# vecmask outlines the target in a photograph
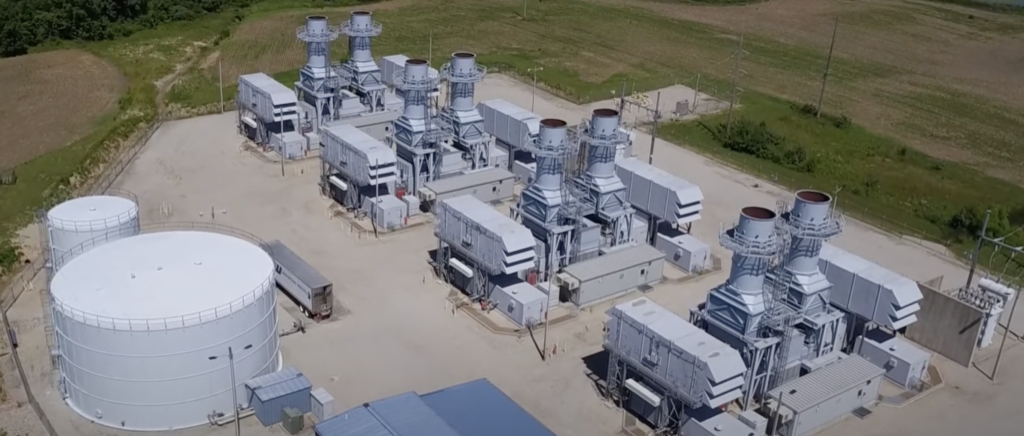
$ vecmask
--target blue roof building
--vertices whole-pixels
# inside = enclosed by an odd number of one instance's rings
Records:
[[[556,436],[551,431],[486,379],[480,379],[422,395],[410,392],[369,403],[342,413],[315,426],[316,436]]]

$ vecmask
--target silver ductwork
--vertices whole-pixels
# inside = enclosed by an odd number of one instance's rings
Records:
[[[734,251],[728,284],[740,294],[761,297],[763,293],[763,287],[765,276],[769,266],[770,257],[754,254],[759,252],[770,251],[769,247],[774,246],[776,236],[775,231],[777,215],[774,211],[761,207],[747,207],[742,209],[739,221],[732,231],[732,238],[741,245],[752,248],[748,250],[742,250]],[[762,251],[762,246],[767,248]]]
[[[828,226],[832,216],[831,212],[832,198],[828,193],[812,190],[801,190],[796,193],[795,200],[789,215],[789,222],[797,229],[813,229]],[[794,231],[790,249],[787,255],[787,267],[794,273],[801,274],[809,274],[818,271],[818,261],[823,241],[821,237],[807,237],[799,231]]]
[[[540,123],[540,128],[536,146],[538,150],[536,154],[537,175],[534,183],[539,189],[560,191],[562,182],[562,172],[564,164],[564,150],[566,146],[567,130],[567,123],[559,119],[542,119]]]
[[[371,37],[380,33],[372,19],[372,13],[367,11],[353,11],[347,26],[346,32],[349,36],[349,53],[351,61],[360,62],[373,62],[371,47]]]
[[[616,177],[615,157],[616,147],[621,142],[619,136],[620,113],[613,109],[596,109],[592,113],[588,134],[589,139],[586,174],[592,178],[607,178]]]
[[[328,23],[328,18],[325,16],[306,16],[305,36],[307,53],[307,67],[315,71],[328,68],[329,43],[332,33]]]
[[[404,116],[409,119],[421,120],[426,118],[428,106],[427,96],[428,90],[424,84],[428,83],[429,75],[429,66],[426,60],[418,59],[410,59],[406,61],[402,76],[402,86],[405,93],[404,108]]]
[[[449,96],[449,105],[453,110],[460,111],[475,110],[474,99],[475,85],[474,80],[451,80],[451,78],[459,79],[464,78],[472,79],[478,76],[482,76],[477,67],[476,62],[476,55],[468,52],[456,52],[452,54],[449,74],[451,86],[451,90]]]

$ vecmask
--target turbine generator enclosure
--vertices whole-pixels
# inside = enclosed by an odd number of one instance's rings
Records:
[[[63,394],[70,407],[88,420],[121,430],[162,431],[208,424],[208,415],[233,411],[232,388],[243,399],[245,380],[277,370],[282,361],[279,356],[273,262],[263,246],[225,234],[195,231],[168,231],[142,234],[105,244],[75,258],[58,271],[51,283],[52,305]],[[236,386],[232,386],[227,348],[233,347]]]

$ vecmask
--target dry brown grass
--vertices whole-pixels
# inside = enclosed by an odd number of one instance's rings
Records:
[[[385,24],[384,34],[373,43],[376,56],[393,53],[426,56],[428,34],[433,33],[435,61],[454,49],[476,51],[484,62],[497,63],[521,72],[536,66],[545,66],[541,80],[568,90],[568,96],[583,100],[606,97],[609,90],[618,88],[618,76],[637,81],[637,88],[679,83],[694,87],[699,72],[701,90],[726,98],[733,66],[731,59],[739,34],[746,35],[740,87],[802,103],[816,103],[833,23],[840,16],[835,58],[825,100],[826,110],[850,115],[855,122],[935,156],[966,163],[1008,180],[1024,184],[1024,129],[1024,18],[917,0],[775,0],[747,6],[702,6],[667,0],[583,0],[530,3],[530,18],[521,20],[522,0],[427,0],[378,4],[376,19]],[[247,20],[221,47],[225,83],[231,84],[239,74],[263,71],[271,74],[295,70],[304,63],[304,48],[293,36],[295,27],[302,24],[304,12],[291,12]],[[332,46],[332,58],[340,60],[347,54],[344,37]],[[346,19],[349,9],[326,9],[333,24]],[[209,63],[204,75],[216,81],[216,66]]]
[[[784,44],[820,50],[824,58],[836,17],[840,18],[836,47],[837,58],[869,63],[892,69],[879,77],[858,77],[856,72],[833,69],[833,85],[826,100],[827,107],[849,114],[858,122],[878,132],[888,134],[934,156],[964,162],[1009,180],[1024,184],[1024,168],[1020,164],[1024,149],[1006,149],[1014,144],[1024,145],[1010,137],[1021,131],[1001,133],[1001,123],[984,124],[984,105],[993,104],[1009,110],[1001,114],[1007,121],[1024,127],[1024,40],[1024,18],[922,0],[776,0],[743,6],[716,7],[657,0],[586,0],[594,3],[639,8],[667,17],[696,22],[735,32],[769,38]],[[752,49],[744,68],[749,74],[743,78],[746,85],[799,102],[816,102],[824,59],[821,67],[808,71],[796,71],[783,65],[771,66],[771,60],[758,59],[759,53]],[[981,130],[992,137],[990,148],[975,140]]]
[[[46,153],[63,147],[88,134],[98,119],[114,109],[125,82],[117,68],[92,54],[76,50],[60,50],[0,60],[0,95],[4,95],[6,101],[0,107],[0,131],[4,132],[5,139],[0,142],[0,168],[12,167]]]

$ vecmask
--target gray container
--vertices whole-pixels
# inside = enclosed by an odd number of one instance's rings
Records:
[[[291,407],[287,407],[281,410],[281,422],[282,426],[287,433],[292,435],[296,435],[304,429],[304,417],[303,413],[296,409]]]
[[[579,307],[586,307],[624,294],[640,286],[656,284],[662,280],[664,264],[664,254],[649,245],[639,245],[631,247],[626,247],[592,259],[570,265],[555,276],[560,285],[569,288],[571,301]]]

